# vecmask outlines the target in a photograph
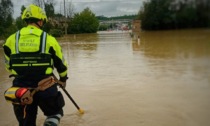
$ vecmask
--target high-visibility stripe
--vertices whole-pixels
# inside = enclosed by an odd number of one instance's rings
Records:
[[[59,114],[55,114],[57,115],[50,116],[49,115],[45,121],[46,124],[49,122],[53,123],[57,125],[58,125],[60,120],[62,116]]]
[[[46,46],[45,48],[46,44],[46,32],[43,32],[42,43],[42,51],[40,52],[45,53],[45,50]]]
[[[10,88],[6,91],[4,95],[11,98],[16,98],[15,94],[18,89],[20,88],[17,87],[12,87]]]
[[[19,66],[47,66],[51,64],[49,63],[40,63],[38,64],[12,64],[13,68],[15,65],[16,67]]]
[[[67,75],[67,71],[63,71],[65,72],[59,73],[60,78],[61,77],[65,77]]]
[[[15,94],[16,91],[8,91],[7,90],[6,95]]]
[[[12,64],[12,66],[30,66],[27,64]]]
[[[16,96],[16,93],[19,88],[20,87],[12,87],[8,89],[7,89],[4,94],[6,101],[11,102],[14,104],[20,104],[19,100]]]
[[[32,66],[47,66],[51,64],[49,63],[38,63],[40,64],[36,63],[38,64],[32,64]]]
[[[19,51],[18,45],[19,41],[19,38],[20,32],[19,30],[16,34],[16,52],[18,55]]]
[[[6,65],[8,66],[8,70],[12,71],[13,74],[18,75],[16,74],[21,74],[21,71],[19,70],[18,69],[22,67],[24,72],[27,68],[33,67],[34,68],[38,67],[36,68],[38,69],[42,67],[45,69],[45,74],[51,74],[53,70],[53,61],[50,55],[47,54],[46,49],[46,45],[47,33],[43,31],[41,37],[40,35],[40,39],[39,52],[35,53],[34,57],[33,54],[29,55],[24,55],[24,54],[20,52],[19,48],[19,44],[20,32],[19,30],[16,34],[16,39],[15,44],[16,52],[14,53],[17,53],[11,56],[13,57],[10,57],[10,65],[8,60]],[[18,73],[15,71],[16,69],[18,72]],[[52,67],[51,68],[51,69],[48,68]],[[26,49],[25,51],[27,51]],[[12,69],[9,69],[10,68]]]
[[[54,124],[58,125],[59,123],[58,119],[54,118],[48,118],[50,119],[46,119],[45,123],[50,122],[54,123]]]
[[[12,98],[15,98],[15,95],[16,91],[9,91],[5,93],[5,96]]]

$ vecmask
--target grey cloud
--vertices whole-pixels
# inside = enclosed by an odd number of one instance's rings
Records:
[[[78,2],[74,4],[76,9],[78,9],[75,11],[81,12],[84,8],[89,7],[96,15],[113,16],[119,16],[133,14],[137,14],[139,10],[143,0],[110,0],[97,0],[99,1],[91,2]]]
[[[124,15],[137,14],[139,10],[142,5],[142,2],[146,0],[66,0],[66,2],[71,1],[72,1],[73,4],[75,9],[75,12],[80,12],[86,8],[89,7],[92,11],[94,13],[98,16],[98,15],[102,15],[110,17],[111,16],[120,16]],[[14,17],[20,16],[20,10],[22,5],[28,6],[31,2],[28,0],[21,0],[21,2],[17,0],[12,0],[12,1],[14,4]],[[63,0],[54,0],[56,3],[55,9],[56,13],[60,13],[60,11],[63,12],[63,11],[60,5],[63,4]]]

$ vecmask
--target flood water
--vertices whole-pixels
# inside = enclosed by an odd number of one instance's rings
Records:
[[[57,39],[63,48],[64,54],[69,66],[69,77],[66,88],[76,102],[85,112],[83,115],[79,114],[76,108],[64,93],[66,104],[64,108],[65,116],[61,119],[60,126],[210,126],[210,34],[210,29],[198,29],[194,30],[181,30],[148,32],[143,31],[139,33],[140,40],[135,42],[127,32],[120,32],[116,33],[110,32],[94,34],[72,35]],[[12,110],[12,105],[4,100],[3,93],[11,84],[12,79],[7,78],[9,74],[4,70],[2,47],[0,50],[0,60],[1,58],[0,69],[2,74],[0,74],[0,126],[18,126],[18,125]],[[42,126],[45,118],[39,109],[38,119],[37,122],[38,126]]]

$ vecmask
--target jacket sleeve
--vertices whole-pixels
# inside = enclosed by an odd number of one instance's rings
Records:
[[[67,64],[66,60],[65,60],[62,52],[62,48],[61,47],[57,41],[54,37],[48,35],[47,41],[50,41],[51,45],[49,49],[49,53],[53,56],[52,57],[54,64],[54,66],[57,70],[58,74],[59,72],[60,80],[64,82],[68,79],[67,74]]]
[[[14,42],[14,41],[11,40],[15,39],[15,34],[14,34],[10,36],[3,45],[4,57],[6,70],[12,73],[13,72],[15,72],[11,70],[10,67],[10,56],[12,52],[13,47],[12,49],[9,47],[13,46]]]
[[[10,67],[9,63],[10,61],[10,57],[11,51],[9,47],[5,45],[3,45],[4,53],[5,60],[5,64],[6,70],[10,71],[9,67]]]

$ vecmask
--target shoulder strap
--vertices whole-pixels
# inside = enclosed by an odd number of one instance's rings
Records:
[[[47,35],[46,32],[43,31],[41,41],[41,53],[45,53],[46,45],[46,39]]]
[[[20,31],[18,30],[16,34],[16,42],[15,47],[16,45],[16,54],[20,53],[19,52],[18,44],[19,46],[18,42],[19,44]]]

